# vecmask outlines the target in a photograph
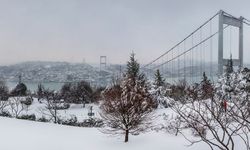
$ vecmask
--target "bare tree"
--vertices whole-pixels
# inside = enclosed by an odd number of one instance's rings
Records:
[[[243,114],[240,113],[241,109],[239,110],[233,101],[231,104],[233,106],[229,106],[225,111],[225,107],[221,105],[221,100],[212,98],[211,100],[194,101],[185,105],[181,104],[177,104],[172,108],[178,115],[183,125],[189,128],[193,131],[194,135],[200,138],[199,140],[193,140],[189,139],[181,132],[189,141],[193,144],[200,142],[205,142],[212,150],[216,148],[223,150],[235,150],[235,139],[240,137],[240,138],[246,146],[248,150],[249,150],[249,141],[248,137],[249,131],[249,127],[248,118],[244,118]]]
[[[12,114],[13,117],[18,118],[23,111],[24,111],[26,107],[20,102],[22,101],[24,97],[12,97],[8,102],[8,104],[10,107]]]
[[[129,134],[138,134],[149,129],[150,121],[149,121],[152,116],[152,112],[155,107],[156,103],[151,97],[148,92],[146,87],[142,85],[145,84],[139,80],[132,80],[128,77],[123,80],[122,85],[115,85],[105,90],[103,94],[104,100],[101,106],[102,111],[101,116],[108,127],[104,132],[110,134],[125,134],[125,142],[128,142],[129,138]]]
[[[61,100],[61,98],[60,94],[55,92],[56,91],[52,91],[47,89],[48,90],[44,90],[43,95],[43,99],[42,103],[46,106],[44,107],[39,109],[40,113],[42,113],[44,115],[49,117],[51,121],[52,119],[54,123],[58,123],[59,120],[58,111],[60,109],[61,105],[62,104],[60,100]]]

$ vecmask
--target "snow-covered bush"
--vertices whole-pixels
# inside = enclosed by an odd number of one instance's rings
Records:
[[[80,126],[83,127],[102,127],[104,124],[103,120],[96,118],[91,118],[83,120],[83,122],[80,122]]]
[[[160,108],[167,108],[173,106],[174,102],[174,100],[168,96],[167,97],[166,91],[170,89],[166,86],[162,86],[156,87],[157,86],[152,86],[151,90],[149,91],[153,98],[153,99],[157,101],[159,109]]]
[[[42,117],[36,120],[39,122],[49,122],[48,118],[47,120],[43,115]]]
[[[59,102],[53,102],[57,104],[53,104],[49,106],[48,105],[48,109],[55,109],[60,110],[69,109],[70,108],[70,104],[69,103]]]
[[[207,133],[207,130],[205,126],[202,126],[200,125],[196,127],[196,129],[191,128],[193,129],[191,129],[192,131],[192,135],[198,137],[206,137]]]
[[[8,106],[8,101],[0,101],[0,113],[5,111],[6,107]]]
[[[9,112],[5,110],[0,112],[0,116],[5,117],[10,117],[11,119],[12,116],[10,112],[9,114]]]
[[[71,118],[67,119],[63,120],[65,119],[61,119],[59,122],[59,124],[73,126],[79,126],[78,122],[77,117],[72,115]]]
[[[17,119],[21,119],[35,121],[36,119],[36,118],[35,114],[30,114],[32,115],[26,114],[28,115],[22,115],[17,117]]]
[[[184,122],[191,130],[194,136],[196,136],[200,139],[196,140],[190,140],[191,144],[203,141],[212,149],[216,148],[223,149],[234,149],[234,144],[236,140],[244,143],[248,150],[250,146],[248,141],[249,137],[250,129],[250,123],[249,119],[250,115],[249,84],[250,78],[250,70],[245,68],[234,72],[230,69],[230,73],[224,73],[219,79],[215,86],[213,93],[211,94],[211,98],[197,101],[191,101],[185,104],[180,103],[176,103],[172,108],[180,117]],[[209,137],[206,137],[208,133]],[[198,93],[201,94],[199,90]]]
[[[23,100],[21,100],[21,103],[27,105],[28,106],[32,104],[33,100],[34,99],[30,96],[27,97]]]
[[[170,91],[168,92],[168,96],[175,100],[176,101],[180,102],[184,104],[188,102],[189,100],[188,92],[187,88],[188,90],[188,85],[186,81],[185,80],[181,80],[175,85],[171,85],[170,87]]]

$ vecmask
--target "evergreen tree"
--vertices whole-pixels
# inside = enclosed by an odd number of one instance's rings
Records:
[[[5,82],[4,81],[0,81],[0,101],[4,101],[8,100],[9,96],[9,91],[8,87],[7,87]]]
[[[199,96],[201,100],[211,98],[213,96],[213,92],[214,90],[213,86],[211,82],[206,75],[204,71],[203,76],[202,81],[201,81],[199,90],[200,92]]]
[[[42,97],[43,99],[44,86],[40,83],[39,82],[37,92],[38,100],[39,102]]]
[[[230,58],[227,63],[225,71],[227,75],[233,72],[234,71],[233,68],[233,64],[232,55],[231,53]]]
[[[135,58],[135,53],[132,53],[130,57],[130,59],[127,63],[127,73],[126,71],[127,76],[133,80],[133,81],[140,76],[139,72],[140,66],[136,59]]]
[[[21,83],[17,84],[17,86],[11,91],[11,95],[14,96],[26,96],[27,94],[27,87],[24,83]]]
[[[160,73],[159,69],[158,68],[155,74],[155,79],[154,83],[156,86],[157,87],[163,86],[164,84],[164,80],[161,74]]]

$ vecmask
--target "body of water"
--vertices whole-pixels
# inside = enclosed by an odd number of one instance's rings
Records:
[[[42,84],[46,89],[55,90],[60,90],[61,88],[64,83],[60,82],[44,82],[46,83],[41,83]],[[41,82],[25,82],[23,83],[27,86],[28,90],[32,91],[32,92],[37,90],[38,86]],[[16,82],[6,82],[6,83],[9,88],[10,89],[11,89],[15,88],[18,83]]]

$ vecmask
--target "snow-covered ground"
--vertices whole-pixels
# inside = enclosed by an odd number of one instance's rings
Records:
[[[62,119],[72,118],[70,117],[75,116],[76,116],[79,122],[80,121],[81,121],[88,118],[88,113],[90,110],[91,105],[93,107],[93,111],[95,115],[94,117],[99,117],[99,106],[95,104],[86,104],[84,108],[82,104],[70,104],[70,109],[58,110],[58,117]],[[45,107],[47,106],[43,103],[39,103],[36,97],[30,106],[26,107],[25,108],[21,113],[21,115],[34,114],[38,118],[44,117],[48,119],[51,117],[47,115]],[[10,113],[11,111],[11,110],[10,106],[6,108]],[[21,99],[23,97],[20,97],[20,101]],[[10,99],[11,101],[11,98]]]
[[[3,150],[154,150],[206,150],[210,149],[204,144],[200,143],[190,147],[185,146],[189,143],[181,136],[176,136],[162,132],[157,132],[153,131],[143,134],[136,136],[130,136],[130,140],[127,144],[123,142],[123,137],[115,137],[101,133],[97,128],[83,128],[66,126],[49,123],[44,123],[0,117],[0,142],[1,140],[0,149]]]
[[[135,136],[131,135],[128,143],[124,143],[124,136],[111,136],[103,133],[97,128],[88,128],[67,126],[50,123],[46,123],[8,118],[0,117],[0,150],[86,150],[90,149],[93,150],[167,150],[209,150],[209,147],[204,143],[198,143],[188,147],[190,143],[181,135],[176,136],[173,134],[168,133],[164,130],[156,131],[168,123],[164,118],[168,117],[169,119],[176,114],[169,108],[160,108],[155,111],[152,122],[154,126],[153,129],[148,132]],[[88,118],[88,114],[89,106],[93,106],[97,119],[99,116],[100,110],[98,105],[94,104],[86,105],[85,109],[81,105],[71,104],[70,108],[66,110],[60,110],[59,115],[63,118],[70,118],[70,116],[74,115],[81,121]],[[42,115],[39,110],[46,105],[39,103],[36,98],[26,112],[25,110],[22,114],[35,114],[39,119]],[[194,139],[190,130],[186,130],[185,135],[190,139]],[[238,141],[236,144],[236,150],[241,149],[242,145]]]

